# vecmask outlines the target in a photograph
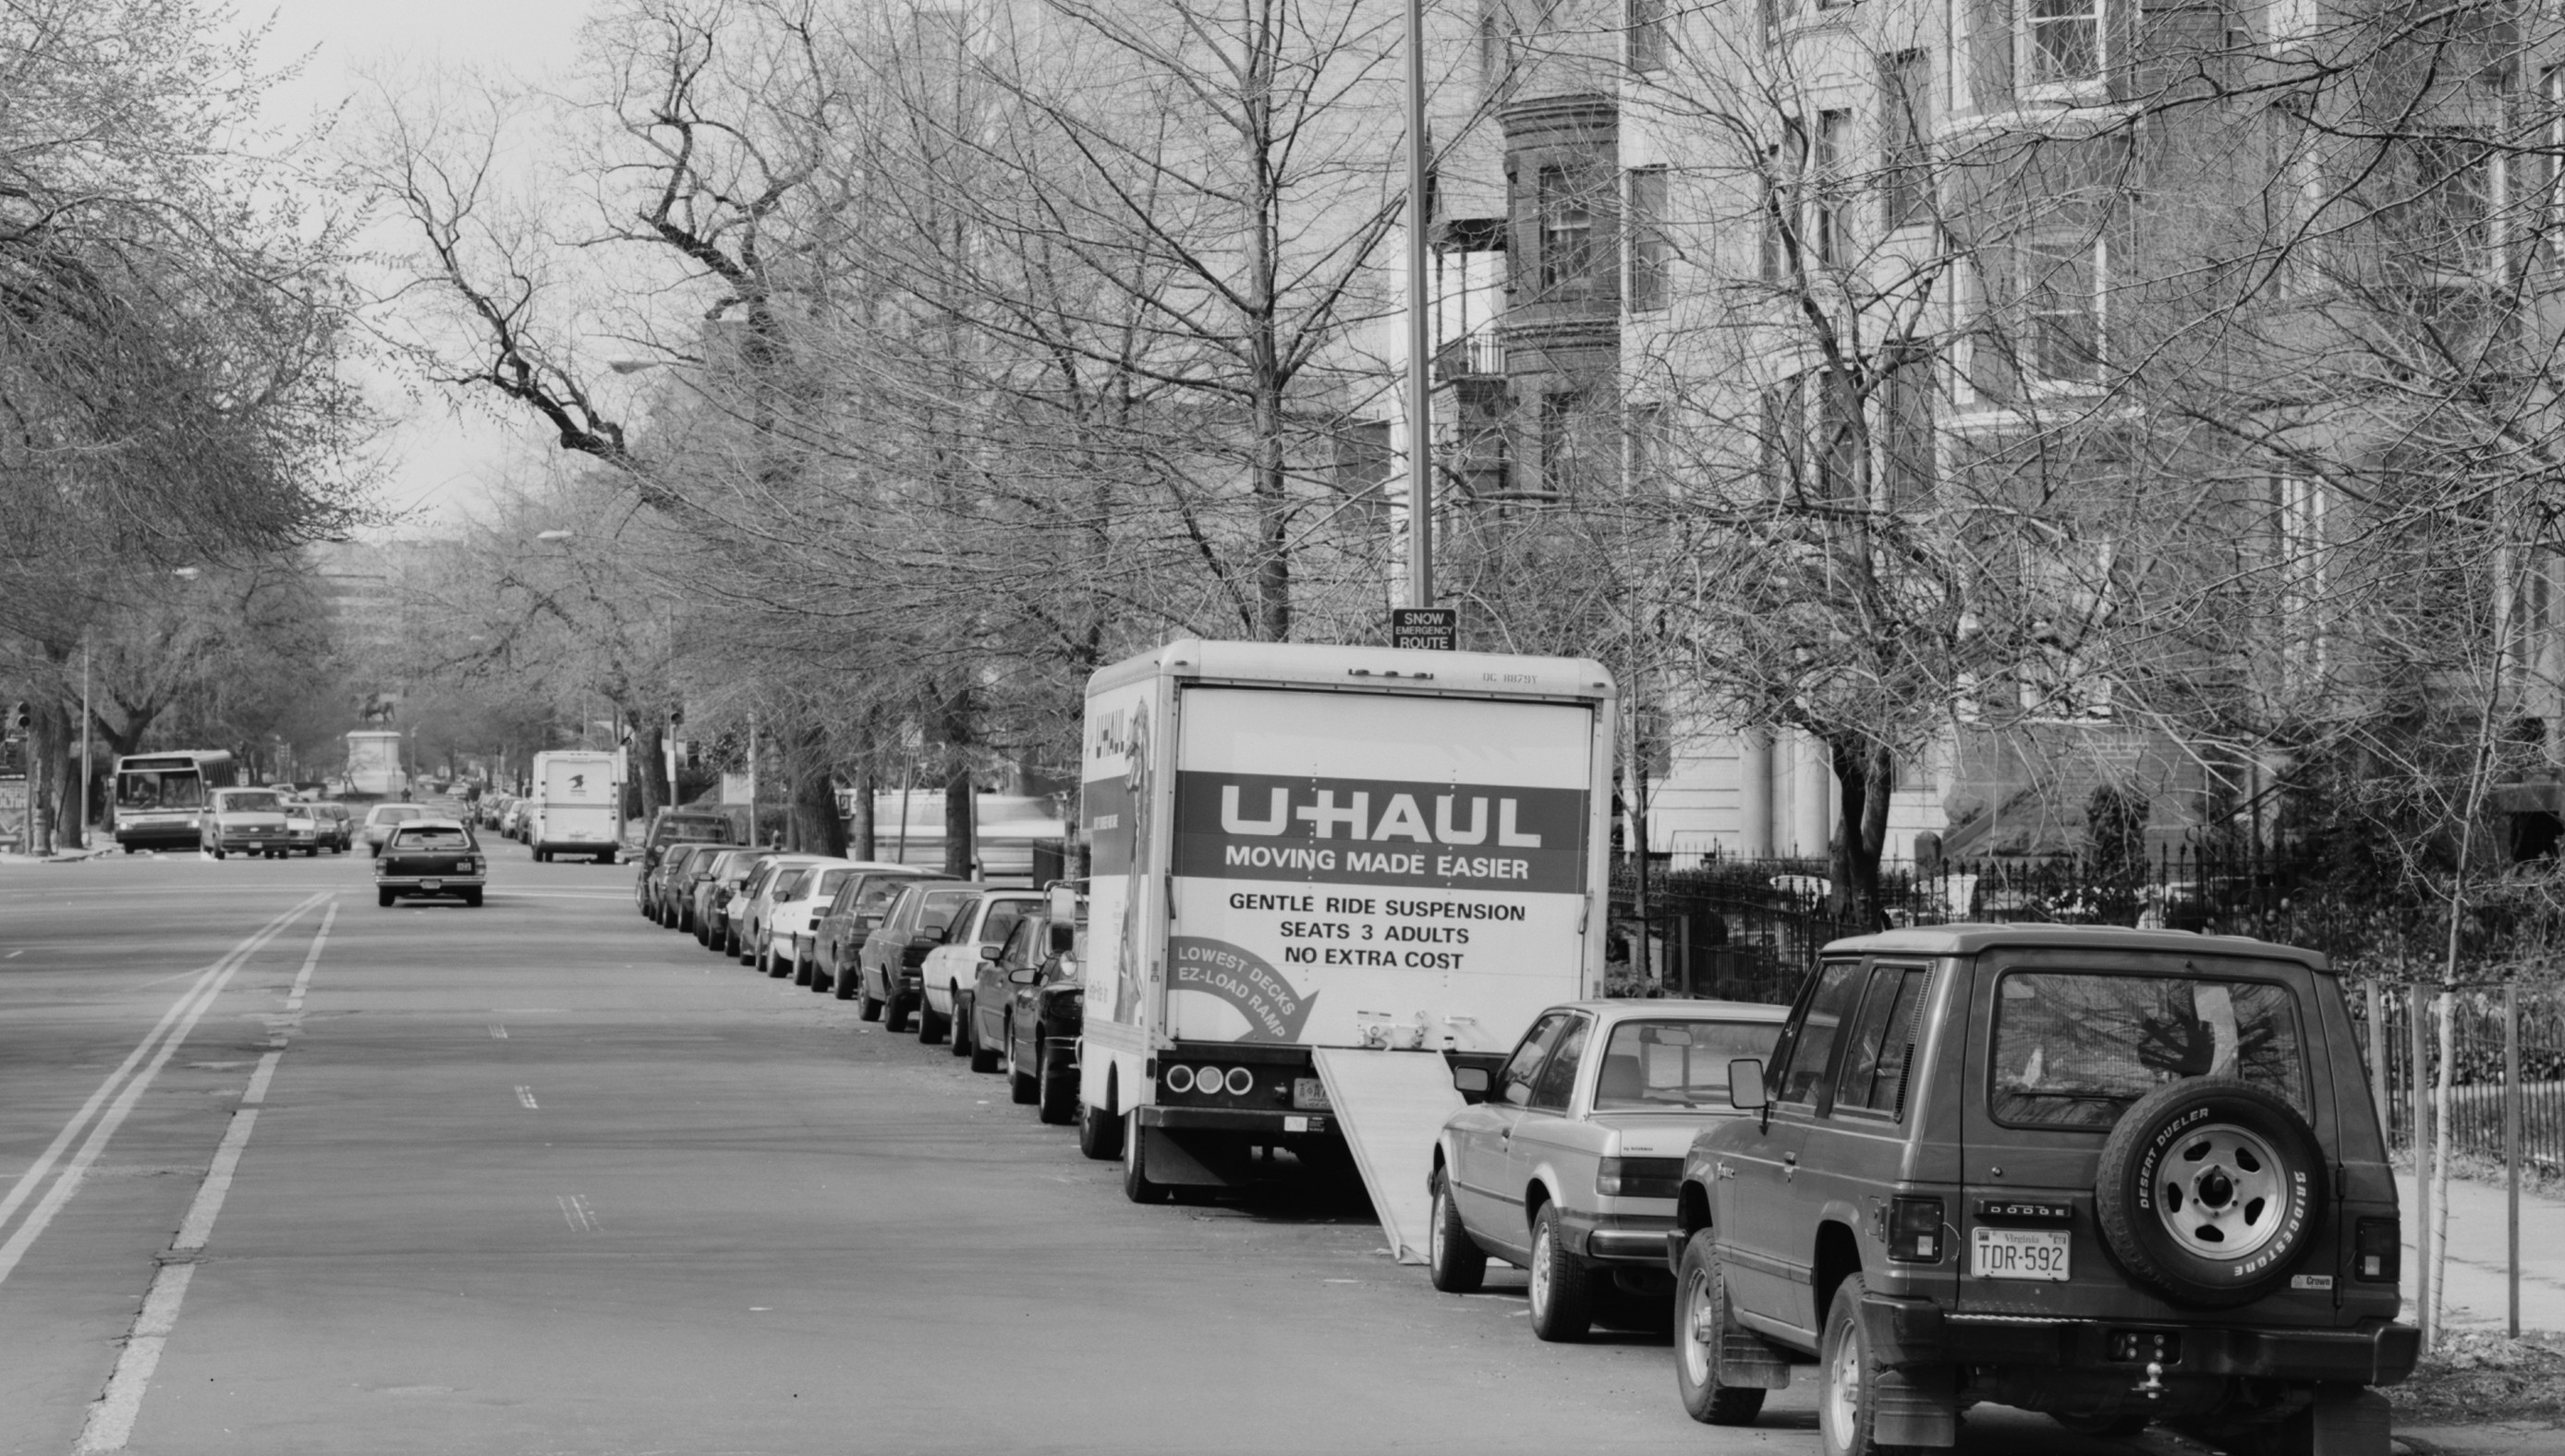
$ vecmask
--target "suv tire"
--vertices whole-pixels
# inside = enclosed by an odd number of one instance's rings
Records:
[[[1530,1322],[1533,1335],[1542,1341],[1555,1342],[1580,1340],[1591,1329],[1593,1295],[1591,1274],[1583,1263],[1565,1248],[1559,1225],[1561,1221],[1555,1203],[1544,1203],[1535,1217],[1530,1248],[1529,1281]]]
[[[2239,1080],[2197,1078],[2172,1084],[2142,1097],[2123,1114],[2104,1145],[2096,1187],[2098,1220],[2109,1252],[2133,1279],[2179,1304],[2212,1310],[2248,1304],[2282,1287],[2322,1232],[2326,1165],[2316,1137],[2302,1116],[2275,1094]]]
[[[1428,1265],[1431,1284],[1440,1292],[1467,1295],[1482,1290],[1489,1255],[1469,1235],[1450,1194],[1448,1169],[1436,1166],[1430,1185]]]
[[[1718,1425],[1749,1425],[1760,1413],[1766,1394],[1764,1387],[1729,1385],[1722,1380],[1732,1339],[1753,1337],[1735,1325],[1712,1233],[1707,1229],[1694,1233],[1682,1253],[1675,1310],[1676,1368],[1679,1397],[1687,1413],[1697,1421]]]
[[[1819,1346],[1817,1404],[1820,1447],[1825,1456],[1893,1456],[1916,1448],[1883,1445],[1873,1438],[1884,1367],[1871,1347],[1858,1311],[1867,1286],[1858,1271],[1840,1282],[1829,1306]]]

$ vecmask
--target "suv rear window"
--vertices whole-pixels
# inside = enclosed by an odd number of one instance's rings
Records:
[[[1989,1087],[1990,1111],[2003,1124],[2108,1128],[2136,1100],[2166,1084],[2193,1077],[2237,1077],[2282,1097],[2303,1112],[2307,1107],[2296,998],[2286,985],[2259,981],[2058,972],[2011,972],[1999,981],[1993,1041],[1994,1065]]]

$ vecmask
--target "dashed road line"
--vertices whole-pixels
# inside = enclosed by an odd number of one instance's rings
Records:
[[[557,1200],[566,1222],[574,1232],[593,1233],[598,1231],[599,1224],[584,1195],[560,1195]]]
[[[165,1012],[121,1064],[110,1074],[34,1163],[22,1173],[5,1197],[0,1197],[0,1225],[18,1211],[61,1162],[61,1172],[6,1241],[0,1243],[0,1282],[5,1282],[37,1238],[76,1191],[89,1168],[157,1075],[243,964],[307,910],[327,897],[318,893],[268,922],[214,962]],[[61,1155],[77,1138],[81,1144],[66,1163]]]
[[[509,1033],[504,1025],[492,1024],[488,1028],[489,1036],[495,1040],[509,1040]]]
[[[172,1332],[199,1257],[226,1200],[283,1052],[272,1049],[261,1058],[200,1186],[153,1281],[104,1393],[91,1407],[74,1450],[76,1456],[109,1456],[124,1450],[165,1344]],[[335,901],[326,913],[296,981],[289,1005],[301,1002],[336,914]],[[186,1033],[181,1029],[161,1052],[161,1059]],[[146,1078],[138,1080],[125,1095],[129,1098]]]
[[[515,1089],[516,1095],[521,1104],[528,1109],[538,1109],[538,1102],[530,1087],[523,1085],[517,1085]]]

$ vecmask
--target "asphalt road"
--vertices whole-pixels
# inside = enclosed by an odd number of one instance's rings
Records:
[[[1389,1260],[1358,1189],[1200,1207],[1130,1206],[1112,1165],[1093,1163],[956,1058],[855,1021],[852,1006],[764,979],[633,913],[627,867],[540,865],[500,841],[489,903],[374,905],[364,856],[278,861],[123,858],[0,869],[0,1453],[468,1452],[1524,1451],[1815,1452],[1810,1381],[1775,1396],[1758,1427],[1721,1431],[1683,1417],[1662,1334],[1542,1346],[1526,1332],[1520,1277],[1499,1270],[1488,1294],[1453,1299]],[[1964,1450],[2032,1453],[2176,1448],[2166,1438],[2086,1443],[2040,1417],[1982,1407],[1967,1418]]]

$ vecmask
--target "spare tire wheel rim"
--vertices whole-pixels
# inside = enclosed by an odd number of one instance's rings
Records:
[[[2167,1233],[2183,1251],[2212,1262],[2249,1258],[2277,1238],[2291,1224],[2289,1202],[2294,1195],[2280,1155],[2264,1136],[2232,1122],[2215,1122],[2185,1132],[2164,1156],[2156,1171],[2156,1213]]]

